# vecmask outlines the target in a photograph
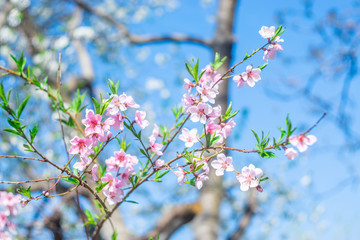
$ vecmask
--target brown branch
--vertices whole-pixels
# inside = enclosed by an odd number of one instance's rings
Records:
[[[245,231],[249,225],[252,218],[255,215],[257,206],[256,191],[255,189],[251,189],[249,192],[249,195],[247,203],[245,207],[245,211],[244,215],[240,221],[239,225],[237,229],[228,239],[229,240],[233,240],[242,239],[240,238],[244,235]]]
[[[161,216],[159,221],[156,225],[154,229],[150,230],[148,233],[143,236],[138,238],[137,240],[149,240],[152,236],[155,240],[159,235],[159,239],[169,239],[174,232],[182,226],[188,223],[193,220],[197,213],[201,212],[201,206],[199,202],[196,202],[192,204],[188,204],[177,206],[173,208],[162,216]]]
[[[17,76],[21,78],[30,84],[35,85],[33,81],[29,78],[26,77],[22,74],[7,68],[0,66],[0,69],[10,74]],[[77,127],[77,129],[81,132],[84,137],[85,135],[85,133],[79,122],[78,122],[76,118],[69,110],[65,110],[64,113],[66,113],[74,122]],[[50,95],[48,96],[56,101],[58,101],[58,99],[56,95],[46,89],[42,88],[40,89]]]
[[[112,25],[125,37],[133,44],[161,43],[166,42],[190,43],[198,44],[202,46],[209,47],[211,46],[211,42],[196,37],[192,37],[180,34],[176,34],[161,36],[157,36],[135,35],[130,33],[125,25],[121,24],[109,15],[97,9],[91,7],[84,2],[80,0],[71,0],[81,8],[92,14],[93,14],[108,22],[108,23]]]

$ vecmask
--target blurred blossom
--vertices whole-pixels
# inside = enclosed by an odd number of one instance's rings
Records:
[[[138,8],[133,17],[133,22],[135,23],[139,23],[145,19],[149,13],[149,7],[145,6],[142,6]]]
[[[150,49],[146,47],[142,48],[141,48],[138,53],[136,57],[136,58],[139,62],[143,62],[144,61],[149,57],[150,53]]]
[[[30,0],[11,0],[10,2],[14,4],[18,9],[23,10],[30,6]]]
[[[12,27],[16,27],[21,23],[22,13],[17,9],[15,8],[11,10],[7,17],[7,21],[10,26]]]
[[[33,37],[31,40],[32,43],[36,48],[41,49],[47,49],[50,45],[50,40],[42,37],[39,35],[40,36]]]
[[[165,64],[168,60],[169,58],[167,54],[159,53],[157,53],[154,58],[156,63],[156,64],[161,65]]]
[[[62,36],[60,37],[54,41],[54,48],[57,50],[61,50],[65,48],[65,47],[69,45],[69,41],[70,42],[68,37],[66,36]]]
[[[93,29],[89,27],[83,26],[75,29],[73,33],[73,37],[76,39],[85,40],[91,40],[95,38],[95,33]]]
[[[153,90],[159,90],[163,88],[164,88],[164,82],[162,80],[154,78],[152,78],[152,77],[148,79],[146,83],[146,89],[150,91]]]
[[[308,175],[306,175],[302,177],[300,181],[301,185],[305,187],[309,186],[311,184],[312,180],[310,176]]]
[[[14,42],[16,40],[16,36],[13,31],[13,30],[6,26],[5,26],[0,29],[1,42],[5,42],[8,43]]]

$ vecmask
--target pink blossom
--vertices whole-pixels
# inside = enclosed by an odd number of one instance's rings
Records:
[[[288,148],[285,150],[285,154],[289,160],[294,160],[296,156],[297,157],[298,156],[298,152],[293,148]]]
[[[186,173],[185,173],[183,169],[179,168],[178,168],[179,169],[178,171],[174,171],[174,173],[177,177],[177,180],[180,185],[182,185],[184,182]]]
[[[191,113],[191,117],[190,118],[193,122],[197,122],[199,121],[204,124],[205,124],[207,119],[207,115],[211,113],[212,111],[212,107],[209,105],[205,103],[201,103],[196,106],[191,106],[188,110],[189,113]]]
[[[199,142],[199,140],[197,136],[197,129],[195,128],[190,131],[186,128],[184,128],[183,130],[182,128],[182,133],[179,137],[179,139],[185,142],[185,146],[188,147],[192,147],[194,144],[195,143]]]
[[[11,215],[17,215],[17,212],[18,204],[21,198],[21,196],[16,194],[15,196],[13,193],[9,193],[4,191],[0,191],[0,205],[4,206],[5,210],[4,214],[8,216]]]
[[[185,111],[188,111],[188,107],[189,108],[194,105],[196,104],[196,100],[194,95],[184,94],[182,100],[183,105],[185,109]]]
[[[205,129],[206,133],[210,133],[212,136],[215,132],[215,136],[217,136],[220,138],[216,141],[219,143],[222,143],[223,141],[223,137],[220,133],[222,129],[221,125],[216,123],[212,120],[210,119],[207,123]]]
[[[207,160],[202,158],[202,154],[200,152],[196,152],[198,153],[195,153],[195,157],[194,158],[195,162],[195,166],[191,165],[190,166],[190,170],[193,171],[193,170],[199,168],[197,167],[202,166],[201,169],[204,173],[209,174],[210,169],[207,161],[205,161]]]
[[[184,79],[185,84],[186,85],[184,85],[187,90],[188,88],[188,93],[190,93],[192,88],[192,82],[187,78]]]
[[[111,117],[108,118],[103,122],[100,124],[103,132],[108,132],[110,131],[110,127],[114,125],[115,123],[115,119]]]
[[[127,96],[124,92],[120,97],[123,104],[124,108],[121,108],[122,111],[124,111],[128,108],[126,107],[137,108],[141,107],[137,104],[135,102],[132,96]]]
[[[123,195],[123,190],[121,187],[125,186],[124,185],[122,181],[115,177],[113,177],[111,173],[106,173],[106,175],[100,179],[103,183],[108,182],[110,182],[103,188],[103,192],[106,197],[107,197],[107,202],[111,205],[121,201],[121,195]]]
[[[8,218],[7,217],[4,213],[5,212],[0,212],[0,231],[4,230],[5,227],[8,222]]]
[[[268,39],[272,38],[274,36],[275,32],[275,27],[273,26],[270,27],[262,26],[260,31],[259,32],[259,33],[263,38]]]
[[[94,114],[94,113],[92,110],[86,109],[86,118],[82,120],[82,123],[86,126],[85,131],[86,136],[87,136],[94,133],[100,134],[104,134],[103,133],[101,125],[102,116],[98,114]]]
[[[95,133],[91,133],[93,134],[88,135],[88,137],[91,141],[91,145],[93,146],[97,146],[99,141],[101,142],[105,142],[109,140],[111,138],[112,134],[111,132],[106,133],[104,132],[100,133],[102,134]]]
[[[0,232],[0,240],[12,240],[13,239],[9,233],[10,232],[5,231],[4,232]]]
[[[233,80],[236,84],[237,82],[237,88],[239,88],[243,87],[245,80],[243,78],[242,73],[241,75],[237,75],[233,77]]]
[[[221,77],[221,75],[216,72],[211,65],[207,65],[202,71],[206,71],[205,72],[202,76],[199,82],[201,85],[204,82],[212,82],[214,83],[218,81]]]
[[[308,146],[312,145],[313,144],[317,141],[317,139],[314,135],[310,135],[306,136],[302,134],[298,136],[295,136],[289,137],[289,141],[290,143],[298,148],[299,152],[303,152],[307,150]]]
[[[150,143],[150,147],[153,152],[160,156],[164,154],[161,151],[161,147],[162,149],[163,145],[158,143],[155,143],[156,139],[152,136],[150,136],[149,139]]]
[[[198,175],[197,176],[195,180],[195,185],[198,190],[199,190],[203,187],[203,183],[209,179],[208,175],[204,172],[205,173],[202,173]]]
[[[92,148],[91,150],[92,142],[90,139],[84,138],[80,138],[76,136],[70,141],[71,145],[69,152],[71,154],[79,154],[82,156],[86,156],[92,153],[94,153],[93,152]]]
[[[222,135],[225,139],[232,134],[232,130],[236,125],[236,123],[231,119],[226,122],[227,123],[222,123],[221,126],[222,126],[222,130],[220,131],[220,135]]]
[[[141,111],[136,111],[135,116],[135,121],[139,126],[142,130],[143,129],[149,125],[149,123],[146,119],[145,121],[146,113],[147,112]]]
[[[120,112],[110,117],[113,121],[113,122],[112,126],[114,130],[116,130],[120,129],[122,131],[124,129],[123,118]]]
[[[212,134],[220,132],[222,128],[220,124],[215,123],[214,121],[210,119],[206,124],[205,131],[206,129],[206,133],[210,133],[212,136]]]
[[[78,169],[79,171],[83,171],[86,167],[87,166],[90,164],[92,159],[89,157],[86,156],[82,157],[81,155],[80,160],[80,161],[75,163],[73,166],[74,169]]]
[[[127,107],[137,108],[141,107],[139,105],[135,103],[134,99],[131,96],[127,96],[124,92],[121,96],[113,95],[110,96],[112,99],[108,107],[108,112],[112,115],[116,115],[119,111],[123,111],[127,110]]]
[[[19,201],[21,206],[24,208],[28,203],[29,201],[29,199],[21,198]]]
[[[134,165],[137,164],[137,158],[135,157],[136,158],[135,162],[131,155],[127,154],[122,149],[119,151],[114,152],[114,156],[116,157],[111,157],[105,160],[105,162],[107,166],[107,170],[110,171],[119,171],[117,170],[121,167],[128,168],[133,168]]]
[[[246,73],[243,73],[242,76],[243,79],[248,86],[253,87],[255,86],[255,82],[261,80],[260,74],[261,70],[258,68],[252,69],[254,68],[250,65],[249,64],[246,68]]]
[[[220,105],[217,106],[212,108],[212,112],[207,115],[210,118],[214,120],[215,119],[220,117],[221,116],[221,112],[222,110]]]
[[[201,101],[205,103],[206,102],[215,103],[215,99],[217,94],[219,94],[219,91],[214,87],[213,89],[213,83],[212,81],[210,82],[202,82],[204,83],[200,85],[202,86],[197,86],[196,88],[197,92],[201,95]]]
[[[220,176],[224,175],[224,171],[234,171],[234,168],[232,164],[232,157],[227,157],[223,154],[222,153],[217,156],[217,160],[214,160],[211,164],[211,165],[215,170],[216,168],[216,176]]]
[[[134,172],[134,170],[132,169],[126,168],[124,172],[119,174],[119,178],[120,178],[124,186],[129,184],[131,183],[129,179],[130,177]]]
[[[94,164],[91,170],[91,175],[94,182],[97,182],[98,180],[97,174],[98,168],[98,164]]]
[[[265,49],[264,53],[263,60],[267,62],[269,60],[273,60],[276,56],[278,51],[283,51],[283,49],[281,45],[278,43],[283,42],[285,41],[278,36],[272,41],[270,46],[266,49]]]
[[[120,109],[122,106],[123,105],[121,101],[120,100],[118,95],[114,95],[114,94],[110,96],[111,100],[111,101],[108,106],[107,108],[108,114],[113,115],[115,115],[119,113]]]
[[[157,159],[159,160],[156,160],[154,164],[155,164],[156,167],[161,167],[165,165],[165,161],[161,159]]]
[[[152,132],[152,133],[151,137],[152,135],[155,139],[156,138],[160,136],[160,129],[158,125],[156,124],[154,124],[154,128]]]
[[[253,188],[258,186],[259,184],[260,178],[263,174],[263,171],[259,168],[254,168],[256,167],[252,164],[250,164],[249,167],[243,167],[241,173],[237,175],[237,178],[241,185],[240,188],[242,191],[246,191],[250,189],[248,188]]]

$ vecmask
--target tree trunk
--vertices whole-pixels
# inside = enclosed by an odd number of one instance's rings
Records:
[[[200,194],[200,201],[203,211],[195,217],[194,226],[194,235],[196,240],[214,240],[218,238],[219,222],[219,210],[223,195],[222,177],[215,176],[214,170],[209,173],[209,181],[204,186]],[[230,67],[231,55],[233,44],[233,25],[237,0],[220,0],[217,17],[217,26],[215,35],[211,45],[214,53],[219,53],[221,57],[227,56],[227,59],[222,67],[217,71],[220,73],[224,73]],[[219,90],[220,93],[217,97],[217,104],[220,104],[222,109],[223,113],[226,111],[228,100],[228,80],[224,80],[220,85]]]

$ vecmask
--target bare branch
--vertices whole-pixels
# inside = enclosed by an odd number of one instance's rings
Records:
[[[160,237],[160,239],[169,239],[174,232],[182,226],[193,220],[197,213],[201,212],[201,206],[199,202],[194,202],[196,203],[177,206],[173,208],[162,216],[159,221],[156,225],[154,229],[153,229],[143,236],[137,239],[140,240],[146,240],[151,237],[155,238]]]
[[[245,207],[245,213],[241,220],[237,229],[229,238],[229,240],[233,240],[242,239],[240,238],[244,235],[245,231],[249,225],[252,218],[255,214],[255,213],[257,206],[256,191],[255,189],[251,189],[249,193],[249,195],[247,203]]]
[[[75,3],[81,8],[92,14],[96,15],[115,27],[117,30],[133,44],[137,44],[160,43],[168,42],[189,43],[193,43],[198,44],[202,46],[209,47],[211,46],[211,42],[196,37],[192,37],[180,34],[176,34],[161,36],[157,36],[135,35],[130,33],[126,27],[126,26],[120,23],[110,16],[103,12],[96,9],[92,8],[81,0],[71,0]]]

